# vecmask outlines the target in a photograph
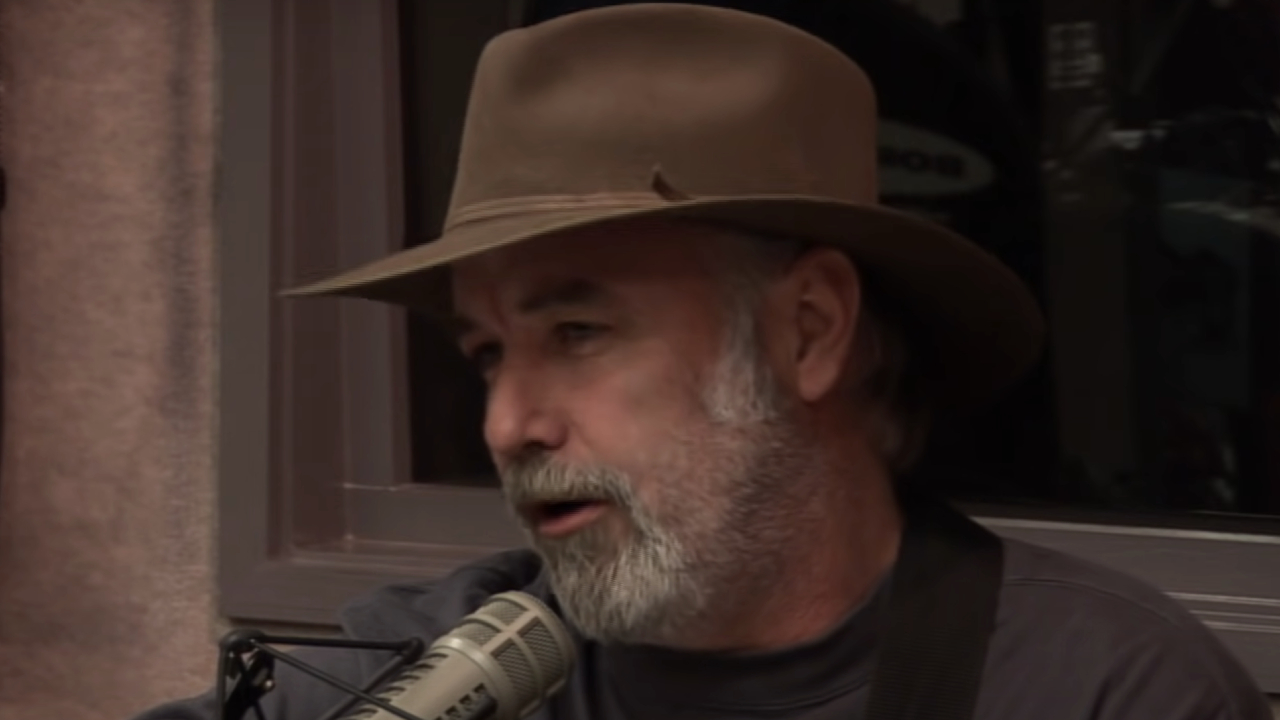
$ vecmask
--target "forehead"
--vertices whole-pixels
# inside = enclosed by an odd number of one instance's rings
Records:
[[[619,223],[573,231],[500,249],[461,261],[452,268],[452,289],[454,306],[459,313],[470,314],[481,310],[488,304],[508,305],[522,302],[531,293],[546,292],[550,286],[578,287],[580,299],[587,300],[593,295],[588,288],[621,292],[656,291],[675,293],[691,290],[706,282],[710,275],[702,250],[709,239],[723,232],[708,227],[684,223],[652,221]]]

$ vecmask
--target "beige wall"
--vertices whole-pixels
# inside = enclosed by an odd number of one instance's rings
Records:
[[[0,719],[102,720],[124,718],[164,697],[194,693],[212,679],[213,583],[213,243],[212,212],[214,61],[213,0],[5,0],[0,3],[0,58],[4,63],[3,152],[11,189],[11,203],[3,215],[4,444],[0,472]]]

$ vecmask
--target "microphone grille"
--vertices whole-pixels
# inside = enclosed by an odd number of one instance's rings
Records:
[[[547,627],[540,624],[529,625],[522,635],[533,651],[534,657],[543,658],[552,672],[557,675],[566,674],[568,670],[568,658],[562,653],[558,644]]]
[[[517,603],[509,597],[500,594],[492,597],[482,610],[495,619],[508,625],[514,622],[522,615],[528,611],[525,606]]]
[[[566,683],[574,660],[573,644],[566,629],[552,611],[530,594],[509,591],[493,596],[475,612],[469,615],[449,634],[450,638],[468,641],[484,654],[492,657],[501,675],[493,678],[506,687],[495,687],[498,696],[499,716],[517,718],[533,711]]]
[[[498,631],[490,626],[479,622],[468,620],[464,620],[464,622],[455,629],[452,634],[470,641],[482,647],[487,645],[498,635]]]

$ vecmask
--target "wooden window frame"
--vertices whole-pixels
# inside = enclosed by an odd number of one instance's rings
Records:
[[[219,191],[221,348],[220,353],[219,589],[221,613],[237,621],[334,624],[337,610],[355,596],[388,582],[437,578],[471,559],[524,543],[495,489],[408,483],[407,421],[403,318],[399,311],[369,303],[278,299],[279,290],[388,251],[400,244],[403,222],[396,5],[392,0],[225,0],[220,4],[222,45],[222,122]],[[1037,517],[1011,507],[968,508],[995,531],[1106,564],[1145,579],[1181,600],[1224,638],[1269,692],[1280,692],[1280,535],[1275,522],[1189,517],[1175,524],[1129,514],[1053,511]],[[450,7],[478,14],[441,22],[491,23],[520,8],[507,0],[471,0]],[[446,141],[430,151],[445,159],[453,149]],[[431,172],[438,192],[450,173]]]
[[[230,0],[222,4],[223,78],[219,205],[221,279],[219,557],[221,612],[239,620],[333,624],[336,608],[359,593],[391,580],[439,576],[466,561],[524,542],[494,489],[408,483],[407,408],[394,400],[405,396],[402,312],[374,304],[324,299],[282,300],[279,290],[386,252],[400,243],[403,221],[395,3],[390,0]]]

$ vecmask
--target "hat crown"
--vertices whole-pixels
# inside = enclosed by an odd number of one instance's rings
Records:
[[[496,205],[556,202],[605,195],[654,197],[655,170],[674,191],[696,198],[802,194],[866,204],[877,202],[875,92],[863,71],[840,51],[807,33],[766,17],[725,9],[673,4],[636,4],[580,12],[499,35],[486,46],[475,72],[446,227],[456,226],[477,210]]]

